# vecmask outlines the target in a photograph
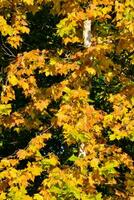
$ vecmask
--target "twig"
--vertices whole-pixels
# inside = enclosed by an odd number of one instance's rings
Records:
[[[49,130],[55,125],[53,124],[45,130],[37,134],[40,135],[41,135],[45,133]],[[15,158],[16,157],[16,153],[21,149],[17,150],[12,154],[7,157],[8,158]],[[28,148],[29,144],[29,142],[24,149],[22,150],[26,150]],[[0,157],[2,159],[4,159],[4,157]]]
[[[7,52],[4,48],[5,47],[1,46],[2,50],[6,53],[4,54],[10,57],[12,57],[12,55]]]
[[[5,49],[6,49],[11,53],[9,54],[13,57],[16,57],[14,53],[3,43],[2,45],[3,45]]]
[[[1,35],[1,39],[2,45],[1,44],[2,49],[5,53],[7,55],[10,57],[16,58],[14,57],[16,57],[14,53],[5,45],[3,41],[2,37]]]

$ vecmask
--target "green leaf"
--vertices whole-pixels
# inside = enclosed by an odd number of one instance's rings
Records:
[[[35,194],[33,199],[36,200],[43,200],[43,197],[39,194]]]
[[[70,161],[74,161],[73,162],[77,160],[79,158],[73,154],[68,160]]]
[[[102,194],[100,193],[98,193],[95,198],[97,200],[102,200]]]
[[[53,193],[60,194],[61,193],[61,189],[60,188],[56,186],[52,186],[50,189],[50,192],[55,192]]]
[[[12,109],[11,108],[11,104],[0,104],[0,115],[10,115]]]

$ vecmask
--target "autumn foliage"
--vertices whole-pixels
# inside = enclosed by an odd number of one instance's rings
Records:
[[[128,0],[24,0],[0,0],[0,29],[1,33],[0,44],[0,65],[1,69],[0,76],[0,165],[0,200],[112,200],[134,200],[134,168],[133,164],[134,152],[134,42],[134,0]],[[85,20],[91,20],[91,46],[85,48],[83,42],[83,25]]]

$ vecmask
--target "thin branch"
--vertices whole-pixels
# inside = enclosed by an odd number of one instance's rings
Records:
[[[12,57],[12,55],[7,52],[1,44],[1,46],[2,50],[6,53],[4,54],[10,57]]]
[[[1,37],[1,42],[2,44],[1,45],[2,49],[5,53],[7,55],[10,57],[14,57],[15,58],[16,57],[14,53],[5,45],[3,41],[2,36]]]
[[[16,57],[14,53],[3,43],[2,45],[3,45],[5,49],[7,49],[12,57]]]
[[[37,134],[40,135],[41,135],[45,133],[49,130],[55,125],[53,123],[52,125],[43,131]],[[16,153],[21,149],[17,150],[12,154],[6,157],[9,158],[15,158],[16,157]],[[24,149],[22,150],[26,150],[29,146],[29,142]],[[0,157],[2,159],[4,159],[4,157]]]

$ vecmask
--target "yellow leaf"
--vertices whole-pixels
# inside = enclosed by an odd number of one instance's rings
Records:
[[[29,5],[33,5],[34,4],[34,0],[23,0],[23,2]]]
[[[29,89],[29,84],[26,82],[22,81],[21,83],[23,84],[20,85],[24,90]]]
[[[55,58],[51,58],[50,61],[50,65],[55,65],[57,63],[57,59]]]
[[[6,197],[6,193],[2,192],[1,191],[0,198],[2,200],[6,200],[7,198]]]
[[[63,49],[60,49],[56,52],[60,55],[62,55],[63,51]]]
[[[86,67],[86,71],[90,74],[92,75],[96,75],[96,70],[92,67]]]
[[[93,159],[92,159],[90,163],[91,167],[96,168],[98,168],[99,160],[100,159],[95,158]]]
[[[20,160],[25,159],[26,155],[26,151],[24,150],[19,150],[17,153],[17,155]]]
[[[15,75],[11,74],[10,74],[8,79],[12,86],[13,86],[17,85],[18,81],[17,77]]]

